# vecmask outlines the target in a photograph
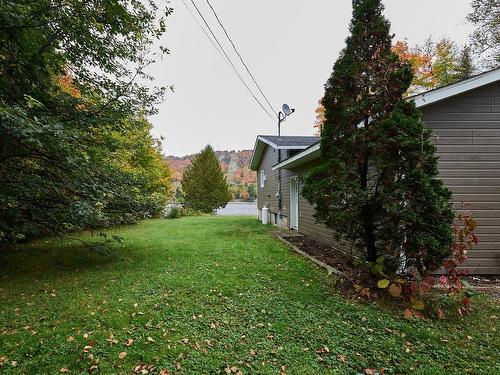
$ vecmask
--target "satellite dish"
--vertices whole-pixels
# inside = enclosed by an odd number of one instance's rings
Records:
[[[283,104],[282,109],[283,113],[287,116],[291,114],[292,112],[292,111],[289,105],[287,104]]]

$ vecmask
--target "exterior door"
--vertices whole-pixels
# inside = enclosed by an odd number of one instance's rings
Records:
[[[298,206],[299,196],[299,192],[298,179],[296,176],[291,178],[290,183],[290,229],[298,230],[298,225],[299,211]]]

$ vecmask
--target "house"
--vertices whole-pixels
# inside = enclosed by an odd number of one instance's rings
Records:
[[[464,266],[470,274],[500,274],[500,67],[451,85],[426,92],[412,97],[422,114],[424,121],[433,133],[439,159],[440,176],[453,194],[453,205],[458,210],[462,209],[462,202],[466,202],[478,224],[479,244],[475,246]],[[335,242],[332,232],[314,219],[314,208],[300,194],[304,179],[310,169],[321,162],[319,137],[298,136],[257,136],[250,167],[258,173],[257,203],[260,219],[264,205],[269,208],[270,223],[295,230],[321,242],[329,244],[342,251],[351,251],[351,244]]]

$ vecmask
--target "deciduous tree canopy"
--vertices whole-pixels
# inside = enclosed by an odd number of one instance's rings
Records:
[[[472,10],[467,19],[474,24],[475,29],[471,36],[471,40],[475,53],[479,55],[482,63],[485,67],[490,69],[500,66],[500,5],[498,0],[472,0]]]
[[[1,2],[0,10],[0,242],[31,238],[47,233],[60,235],[72,230],[131,222],[160,211],[170,191],[169,168],[161,159],[158,143],[149,135],[150,125],[144,117],[155,112],[154,105],[161,99],[164,88],[150,89],[144,84],[145,68],[153,61],[147,58],[152,41],[165,31],[164,19],[172,9],[159,10],[153,3],[133,0],[117,1],[61,1],[37,0],[31,1]]]
[[[399,41],[395,43],[393,49],[402,60],[407,60],[411,65],[413,69],[413,79],[406,95],[412,95],[439,87],[448,85],[460,80],[472,76],[476,70],[474,65],[470,47],[466,46],[461,49],[454,41],[444,38],[435,42],[429,37],[423,44],[410,47],[406,41]]]

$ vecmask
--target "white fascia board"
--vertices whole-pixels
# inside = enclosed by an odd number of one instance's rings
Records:
[[[250,170],[257,170],[258,166],[254,165],[258,159],[255,158],[261,158],[262,154],[265,151],[261,144],[266,144],[278,150],[304,150],[310,146],[279,146],[263,137],[258,136],[254,145],[252,157],[250,161]]]
[[[254,165],[256,154],[258,150],[257,149],[259,141],[259,137],[257,137],[253,150],[252,157],[249,165],[251,170],[256,170]]]
[[[500,68],[498,68],[493,70],[447,86],[419,94],[408,98],[408,100],[414,100],[417,108],[421,108],[448,98],[477,88],[500,80]]]
[[[273,171],[288,167],[295,165],[299,165],[307,161],[314,160],[319,155],[320,149],[320,142],[312,146],[301,152],[272,167]],[[313,154],[318,153],[318,155]]]
[[[258,139],[259,140],[269,145],[275,149],[281,150],[294,149],[305,149],[309,147],[310,146],[300,146],[296,145],[288,146],[279,146],[263,137],[259,136]]]
[[[260,141],[265,143],[276,149],[278,149],[278,146],[265,138],[260,136],[258,136],[257,139],[257,141]]]

